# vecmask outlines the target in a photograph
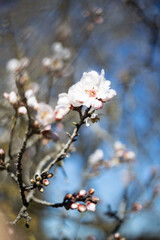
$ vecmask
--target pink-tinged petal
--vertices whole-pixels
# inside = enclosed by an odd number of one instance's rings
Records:
[[[63,106],[59,106],[57,105],[55,109],[55,120],[61,120],[70,110],[70,108],[68,107]]]
[[[104,98],[101,98],[103,102],[106,102],[110,100],[115,96],[117,95],[115,94],[117,94],[115,90],[111,89],[110,89]]]

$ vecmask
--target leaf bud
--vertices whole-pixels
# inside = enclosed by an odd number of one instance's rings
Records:
[[[40,176],[36,176],[36,181],[41,181],[42,179],[42,177]]]
[[[36,185],[39,186],[41,186],[41,182],[40,181],[36,181]]]
[[[30,181],[33,185],[34,184],[37,182],[33,179],[30,179]]]

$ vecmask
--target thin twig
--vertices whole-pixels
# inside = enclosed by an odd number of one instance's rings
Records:
[[[17,111],[17,109],[15,109],[15,113],[12,124],[11,128],[10,139],[9,143],[8,150],[9,161],[12,161],[13,160],[12,149],[13,141],[14,131],[16,126],[18,114]]]

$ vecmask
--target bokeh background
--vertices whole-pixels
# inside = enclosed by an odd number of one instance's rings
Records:
[[[71,85],[79,80],[84,72],[94,70],[100,73],[104,68],[106,79],[111,80],[111,85],[117,92],[117,96],[110,102],[105,104],[101,111],[101,119],[99,123],[92,125],[88,128],[83,126],[78,140],[74,146],[76,150],[64,162],[63,167],[56,167],[55,176],[50,185],[40,197],[52,202],[62,202],[65,193],[93,187],[97,196],[101,199],[95,213],[86,213],[82,214],[75,211],[68,211],[61,209],[43,208],[35,204],[31,205],[31,211],[33,220],[29,230],[25,230],[23,224],[18,224],[19,238],[22,233],[25,239],[87,239],[88,235],[99,239],[105,239],[116,230],[117,220],[106,214],[109,204],[113,211],[119,211],[122,207],[129,212],[134,202],[139,202],[144,208],[138,213],[130,212],[117,229],[125,239],[160,239],[160,214],[159,199],[160,143],[160,56],[159,34],[160,26],[160,0],[121,0],[117,1],[111,0],[80,0],[0,0],[0,93],[1,97],[0,104],[1,136],[0,145],[7,149],[12,113],[6,106],[3,97],[3,93],[11,90],[15,87],[6,70],[6,63],[12,58],[21,58],[26,56],[31,60],[28,69],[31,82],[38,84],[39,88],[37,95],[38,101],[45,101],[49,90],[48,79],[42,64],[42,58],[51,55],[51,47],[53,43],[58,41],[71,50],[72,56],[67,65],[66,74],[56,77],[51,90],[50,106],[55,107],[59,93],[66,92]],[[104,151],[104,159],[111,159],[114,153],[114,144],[118,139],[130,149],[136,153],[136,163],[123,163],[109,169],[102,167],[96,176],[87,178],[88,166],[87,162],[90,155],[98,148]],[[4,173],[1,177],[1,190],[0,195],[1,207],[8,219],[13,220],[15,215],[18,211],[19,194],[10,180]],[[54,144],[36,145],[27,153],[27,157],[36,161],[52,150]],[[72,120],[77,120],[77,113],[69,113],[62,122],[63,132],[61,136],[61,141],[66,141],[64,132],[73,130]],[[14,146],[21,141],[21,135]]]

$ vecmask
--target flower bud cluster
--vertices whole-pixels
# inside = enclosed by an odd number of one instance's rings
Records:
[[[87,10],[83,12],[83,17],[87,18],[89,22],[88,27],[87,25],[87,30],[93,30],[93,29],[95,26],[95,24],[102,24],[104,20],[102,15],[103,13],[103,9],[99,7],[94,7],[94,8]]]
[[[136,157],[134,152],[129,150],[127,150],[125,145],[118,141],[117,142],[116,141],[114,145],[115,153],[115,158],[118,158],[120,162],[134,162]]]
[[[52,46],[52,51],[53,53],[51,57],[47,57],[43,58],[42,63],[43,66],[46,71],[49,72],[60,73],[63,69],[65,65],[65,62],[71,58],[71,51],[69,49],[62,46],[62,43],[58,42],[54,42]]]
[[[53,174],[51,173],[45,172],[40,175],[36,174],[34,179],[31,179],[30,181],[36,189],[37,186],[38,188],[38,189],[42,194],[44,190],[44,186],[48,186],[50,183],[48,179],[52,178],[53,176]]]
[[[4,98],[8,100],[11,105],[16,109],[19,115],[25,115],[27,113],[27,109],[26,108],[23,104],[23,103],[19,101],[19,97],[17,95],[15,91],[11,91],[10,93],[6,93],[6,92],[3,94]]]
[[[95,191],[92,187],[87,193],[85,190],[81,190],[77,193],[72,194],[70,193],[66,194],[66,196],[64,198],[64,206],[67,210],[72,209],[72,210],[77,209],[79,212],[92,211],[94,212],[96,209],[96,204],[98,203],[99,199],[98,197],[92,196],[94,193]]]
[[[134,202],[132,206],[132,211],[136,213],[138,213],[141,209],[142,211],[143,206],[137,202]]]

